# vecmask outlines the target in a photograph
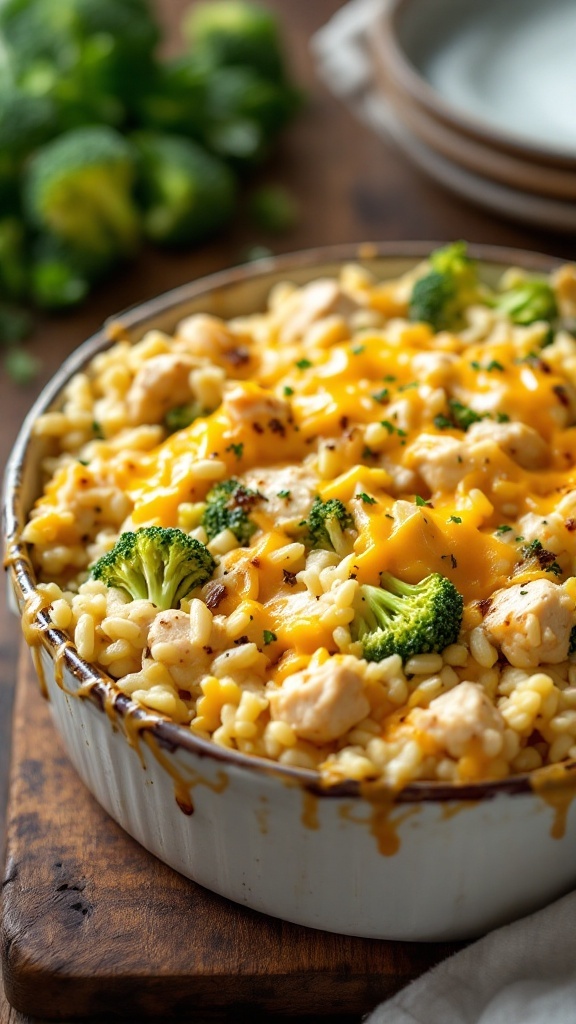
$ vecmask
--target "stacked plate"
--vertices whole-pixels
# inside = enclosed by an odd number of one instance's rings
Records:
[[[470,199],[513,218],[557,230],[576,232],[576,8],[574,0],[427,0],[388,0],[372,7],[373,21],[369,35],[372,65],[386,109],[387,128],[410,157],[437,180]]]

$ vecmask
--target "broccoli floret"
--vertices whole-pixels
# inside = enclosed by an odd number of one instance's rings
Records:
[[[184,34],[195,52],[205,54],[216,67],[231,65],[247,65],[259,70],[266,77],[282,81],[284,77],[284,65],[277,21],[273,14],[260,5],[244,0],[212,0],[194,6],[184,19],[183,28]]]
[[[429,273],[417,280],[413,288],[409,303],[409,315],[411,320],[428,322],[436,331],[455,328],[460,325],[462,312],[467,305],[479,299],[482,293],[474,263],[467,255],[466,242],[459,241],[433,252],[429,259],[431,269]]]
[[[223,67],[208,78],[206,94],[206,121],[203,137],[204,143],[217,154],[241,163],[258,161],[266,157],[275,138],[290,120],[301,104],[301,95],[289,86],[265,78],[252,67],[244,66]]]
[[[138,99],[137,120],[148,129],[190,137],[199,142],[204,138],[207,123],[206,102],[208,82],[213,70],[204,59],[193,54],[184,54],[155,66],[152,76]]]
[[[212,234],[229,220],[233,212],[236,192],[234,176],[227,166],[192,140],[180,136],[141,132],[132,137],[139,156],[139,197],[143,212],[144,233],[154,242],[166,244],[185,244],[199,241]]]
[[[92,565],[91,574],[94,579],[103,581],[107,586],[118,588],[127,592],[132,599],[148,599],[161,610],[178,607],[181,600],[197,587],[202,585],[214,574],[215,560],[204,545],[179,529],[153,526],[121,534],[113,549]]]
[[[226,529],[230,529],[241,545],[247,545],[257,528],[256,524],[251,520],[249,513],[256,503],[262,500],[262,495],[258,492],[245,487],[241,482],[234,478],[230,478],[215,485],[209,492],[206,498],[206,508],[202,517],[201,524],[205,529],[209,539],[213,539],[217,534]]]
[[[494,304],[496,309],[506,314],[515,324],[528,325],[538,321],[554,321],[558,315],[558,309],[554,292],[548,281],[544,278],[533,276],[522,275],[513,286],[497,296]]]
[[[184,405],[176,406],[168,410],[164,418],[164,423],[167,429],[171,432],[175,432],[186,428],[199,417],[208,415],[208,411],[197,401],[192,401]]]
[[[64,309],[80,303],[88,295],[93,278],[91,261],[83,261],[82,255],[52,236],[40,236],[34,241],[29,272],[29,286],[30,296],[38,307],[49,309]]]
[[[403,582],[384,571],[381,575],[381,586],[362,585],[359,589],[363,607],[354,620],[355,635],[362,645],[364,658],[369,661],[380,661],[389,656],[399,654],[404,662],[416,654],[440,651],[457,640],[463,613],[463,598],[451,582],[441,574],[433,573],[414,586]]]
[[[98,122],[120,125],[125,121],[134,97],[139,95],[151,72],[153,51],[161,35],[148,0],[17,0],[5,0],[0,7],[0,34],[3,52],[12,80],[31,96],[49,98],[56,104],[59,131],[84,124]]]
[[[343,503],[338,499],[330,499],[325,502],[317,495],[313,503],[308,520],[304,522],[308,529],[309,543],[312,548],[322,548],[335,551],[340,554],[346,554],[349,546],[344,535],[344,531],[353,526],[353,519]]]
[[[33,224],[83,254],[92,256],[95,261],[105,265],[133,253],[139,237],[139,218],[131,195],[135,168],[133,149],[115,129],[100,125],[70,130],[39,149],[28,165],[24,182],[24,199],[27,212]]]
[[[48,97],[28,95],[19,88],[11,86],[0,89],[0,183],[3,189],[18,175],[23,161],[35,148],[48,140],[56,132],[56,112],[54,104]]]

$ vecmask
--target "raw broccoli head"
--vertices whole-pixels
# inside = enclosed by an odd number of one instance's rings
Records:
[[[0,35],[12,78],[24,91],[34,96],[49,97],[57,106],[60,130],[92,122],[102,122],[119,125],[124,121],[134,96],[139,94],[150,73],[153,51],[159,39],[160,32],[147,0],[12,0],[5,0],[0,7]]]
[[[14,86],[6,86],[3,82],[0,91],[0,184],[11,176],[18,173],[23,160],[34,149],[46,141],[55,133],[57,126],[56,108],[51,99],[45,96],[28,95],[22,90]]]
[[[183,137],[146,132],[138,132],[132,138],[139,156],[138,164],[139,176],[138,190],[142,208],[145,234],[155,242],[167,244],[186,244],[199,241],[212,234],[229,220],[233,212],[236,192],[234,176],[227,166],[192,140]]]
[[[149,80],[137,100],[137,120],[151,130],[182,135],[203,141],[207,124],[206,99],[208,84],[214,70],[205,60],[193,54],[183,54],[176,57],[156,64]]]
[[[544,278],[526,275],[521,277],[514,285],[497,296],[494,304],[496,309],[504,313],[515,323],[523,325],[528,325],[538,321],[554,321],[558,315],[558,309],[554,292],[548,281]]]
[[[209,492],[206,498],[206,508],[202,517],[201,524],[205,529],[209,539],[214,538],[217,534],[226,529],[230,529],[241,545],[247,545],[257,528],[256,524],[250,518],[249,513],[256,503],[263,499],[259,492],[245,487],[241,482],[234,478],[230,478],[215,485]]]
[[[24,182],[24,201],[29,218],[35,226],[97,261],[107,264],[133,253],[139,237],[139,219],[132,197],[135,164],[132,147],[118,132],[106,126],[99,125],[66,132],[38,150],[28,165]]]
[[[222,156],[241,163],[258,161],[266,156],[274,139],[301,106],[301,94],[290,86],[263,77],[256,68],[245,66],[223,67],[208,78],[206,93],[206,122],[203,139],[208,148]]]
[[[441,574],[433,573],[416,585],[407,584],[387,573],[381,573],[381,587],[364,585],[359,588],[362,607],[354,621],[355,635],[362,645],[364,658],[369,661],[380,661],[389,656],[397,654],[405,661],[417,654],[442,651],[445,647],[457,640],[463,615],[463,598],[451,582]]]
[[[37,306],[47,309],[64,309],[80,303],[88,294],[94,276],[91,259],[87,262],[75,250],[51,236],[39,236],[33,242],[29,271],[29,295]]]
[[[460,241],[434,251],[429,259],[431,269],[429,273],[417,280],[413,288],[409,303],[409,315],[411,320],[428,322],[435,330],[454,329],[460,325],[462,312],[465,307],[479,298],[481,292],[475,265],[467,255],[466,243]]]
[[[214,572],[216,562],[205,546],[179,529],[153,526],[121,534],[113,549],[92,565],[91,576],[109,586],[127,591],[132,599],[148,599],[161,610],[178,607],[181,601],[195,588],[204,584]]]
[[[308,530],[309,543],[312,548],[323,548],[335,551],[340,554],[345,554],[348,548],[343,531],[353,526],[353,519],[343,503],[338,499],[330,499],[325,502],[316,495],[308,519],[305,524]]]
[[[184,33],[194,52],[206,54],[216,67],[231,65],[248,65],[257,69],[266,77],[279,80],[284,79],[284,68],[278,24],[273,14],[260,5],[244,0],[212,0],[195,5],[188,13],[183,24]]]

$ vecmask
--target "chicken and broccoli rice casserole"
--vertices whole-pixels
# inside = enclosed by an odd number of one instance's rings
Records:
[[[200,313],[180,321],[172,337],[152,329],[137,344],[117,341],[70,381],[59,409],[40,416],[34,431],[49,441],[44,489],[24,530],[52,622],[72,638],[81,657],[99,666],[135,702],[220,745],[288,765],[317,769],[325,782],[381,779],[396,789],[414,780],[469,781],[497,779],[576,757],[576,266],[565,265],[546,278],[508,268],[494,287],[484,283],[463,242],[441,248],[403,277],[381,281],[361,265],[344,265],[337,277],[275,286],[263,311],[227,321]]]

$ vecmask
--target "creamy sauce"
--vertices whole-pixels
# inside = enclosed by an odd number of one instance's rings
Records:
[[[531,788],[553,811],[553,820],[551,830],[551,836],[555,839],[563,839],[565,835],[568,815],[573,802],[576,797],[576,771],[561,764],[548,767],[544,772],[534,774],[530,780]]]

